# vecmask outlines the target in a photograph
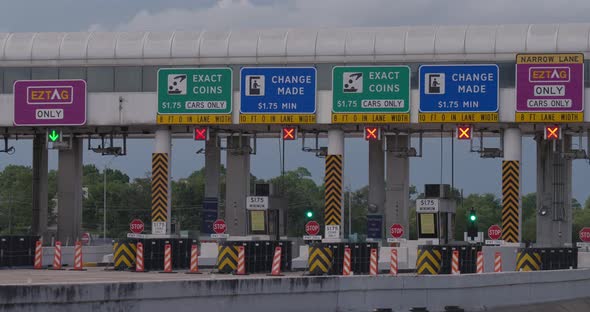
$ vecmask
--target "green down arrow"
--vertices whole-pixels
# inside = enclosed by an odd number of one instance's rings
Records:
[[[55,131],[57,130],[52,130],[52,131],[49,135],[49,139],[53,142],[54,142],[58,139],[60,135]]]

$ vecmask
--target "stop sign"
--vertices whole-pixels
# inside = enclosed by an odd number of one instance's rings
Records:
[[[217,234],[221,234],[225,233],[227,227],[225,222],[226,221],[219,219],[213,223],[213,231]]]
[[[90,233],[86,232],[82,234],[81,239],[82,243],[88,245],[90,241]]]
[[[309,221],[305,226],[305,230],[308,235],[310,235],[314,236],[319,234],[320,228],[319,224],[315,221]]]
[[[131,221],[130,225],[130,229],[132,233],[139,234],[143,232],[144,230],[144,223],[139,219],[135,219]]]
[[[497,225],[491,225],[488,229],[488,237],[492,240],[497,240],[501,237],[502,233],[502,229]]]
[[[390,228],[390,233],[393,238],[399,238],[403,236],[404,232],[404,227],[400,224],[393,224]]]
[[[590,227],[585,227],[580,230],[579,235],[580,240],[584,242],[590,242]]]

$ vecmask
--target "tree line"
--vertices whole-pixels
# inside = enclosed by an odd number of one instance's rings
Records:
[[[130,221],[135,218],[141,219],[149,226],[151,207],[151,178],[148,172],[144,177],[131,179],[126,173],[113,169],[106,169],[107,217],[106,235],[113,238],[124,237],[128,231]],[[252,191],[255,184],[268,182],[278,186],[279,192],[287,199],[288,207],[287,231],[289,236],[304,236],[304,225],[308,220],[304,214],[310,210],[314,212],[314,219],[321,223],[323,219],[324,187],[315,183],[307,169],[300,167],[268,180],[259,179],[251,175]],[[32,210],[32,168],[25,166],[8,165],[0,173],[0,234],[29,234],[31,230]],[[200,213],[204,195],[205,173],[203,169],[192,172],[187,178],[172,181],[172,214],[183,230],[196,232],[200,231]],[[472,206],[477,210],[479,230],[485,233],[490,225],[495,224],[501,225],[501,199],[492,194],[471,194],[461,198],[459,190],[454,190],[457,209],[455,224],[455,238],[462,241],[466,226],[468,211]],[[103,235],[103,173],[94,165],[83,165],[83,182],[84,194],[82,206],[83,230],[90,232],[94,237]],[[352,219],[352,232],[357,233],[360,238],[365,237],[368,201],[368,185],[357,190],[344,192],[344,211],[346,220],[350,202]],[[522,196],[522,235],[524,241],[535,242],[537,209],[535,192]],[[573,211],[573,240],[577,241],[577,234],[582,227],[590,225],[590,200],[586,200],[583,206],[575,198],[572,203]],[[48,225],[53,228],[56,223],[56,209],[60,209],[57,200],[57,171],[51,170],[48,175]],[[415,200],[423,197],[413,185],[410,189],[410,239],[416,238],[416,227]],[[225,170],[222,166],[221,172],[220,187],[221,194],[220,209],[224,208],[225,178]],[[348,234],[348,222],[344,221],[344,232]]]

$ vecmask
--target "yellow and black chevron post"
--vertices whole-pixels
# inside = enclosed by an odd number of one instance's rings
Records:
[[[231,273],[235,271],[237,267],[238,259],[239,246],[227,246],[221,245],[218,246],[217,269],[219,273]]]
[[[536,251],[529,249],[521,249],[517,252],[516,271],[537,271],[541,269],[541,263],[542,265],[541,257],[540,253]]]
[[[512,160],[502,161],[502,237],[504,241],[511,243],[518,243],[520,230],[519,228],[520,218],[519,210],[520,186],[520,170],[519,161]]]
[[[167,209],[168,205],[169,159],[167,153],[152,153],[152,182],[151,186],[152,204],[151,216],[152,222],[166,222],[168,218],[168,213]]]
[[[325,225],[341,225],[342,221],[341,213],[342,197],[343,166],[342,155],[327,155],[325,162],[325,206],[324,217]]]
[[[416,270],[417,274],[422,275],[437,275],[440,273],[442,262],[442,255],[441,251],[433,248],[435,246],[418,246],[418,249],[416,265]]]
[[[136,246],[134,243],[123,241],[115,242],[113,246],[114,261],[114,270],[124,270],[129,268],[133,268],[135,264]]]
[[[333,257],[333,251],[329,248],[321,244],[316,245],[311,245],[309,248],[308,266],[310,275],[319,275],[328,274],[332,267]]]

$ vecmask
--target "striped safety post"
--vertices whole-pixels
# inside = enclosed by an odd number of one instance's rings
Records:
[[[351,275],[351,249],[348,247],[346,247],[344,251],[343,270],[342,274],[343,276],[347,276]]]
[[[377,249],[373,248],[371,249],[370,262],[370,275],[373,276],[377,276],[378,272],[378,262]]]
[[[501,253],[499,252],[495,252],[494,263],[494,272],[497,273],[502,272],[502,260]]]
[[[456,275],[460,274],[459,259],[459,252],[458,250],[454,250],[452,254],[452,272],[450,272],[454,275]]]
[[[238,257],[237,267],[236,271],[236,275],[246,275],[245,260],[245,250],[244,246],[239,246]]]
[[[283,274],[281,274],[281,256],[282,248],[278,245],[275,249],[274,257],[273,258],[271,275],[274,276],[283,276]]]
[[[54,252],[53,269],[56,270],[61,270],[62,266],[61,261],[62,254],[61,249],[61,243],[60,241],[56,241],[55,244]]]
[[[191,247],[190,263],[189,272],[186,273],[189,274],[201,274],[201,272],[199,272],[198,265],[198,246],[194,243]]]
[[[139,241],[136,245],[136,257],[135,261],[136,265],[135,272],[143,272],[145,271],[144,264],[144,251],[143,244],[140,242]]]
[[[72,269],[78,271],[82,271],[84,270],[83,265],[82,244],[80,241],[76,241],[74,251],[74,269]]]
[[[36,242],[35,251],[34,265],[34,269],[42,269],[42,241],[40,240]]]
[[[172,273],[172,256],[171,245],[172,244],[169,243],[165,244],[164,264],[164,273]]]
[[[390,275],[395,276],[398,274],[398,256],[397,249],[395,248],[391,248],[390,267]]]
[[[480,273],[478,274],[484,273],[484,259],[482,250],[477,252],[476,269],[476,273]]]

